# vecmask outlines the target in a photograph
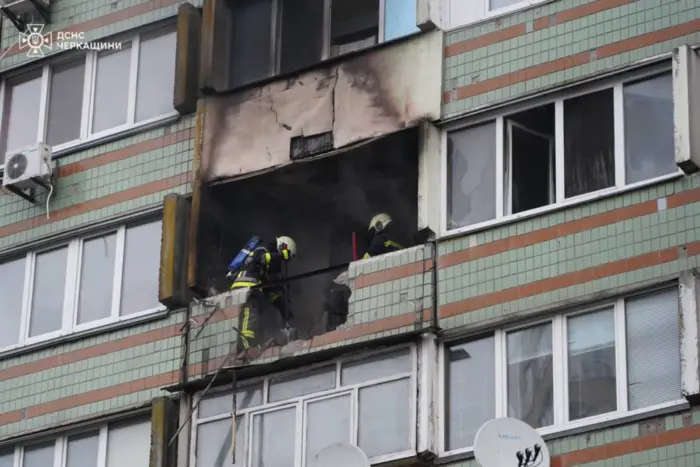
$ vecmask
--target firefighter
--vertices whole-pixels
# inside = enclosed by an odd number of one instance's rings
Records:
[[[392,239],[395,234],[392,219],[387,213],[381,213],[374,216],[371,220],[369,226],[369,232],[372,237],[367,251],[362,258],[365,259],[405,248]]]
[[[245,350],[256,344],[256,335],[258,316],[265,302],[269,302],[279,311],[286,326],[290,317],[286,301],[286,295],[282,286],[278,284],[270,286],[266,284],[283,280],[283,267],[296,256],[296,242],[291,238],[286,236],[276,237],[274,242],[261,245],[249,252],[239,272],[231,285],[231,289],[250,288],[250,295],[243,305],[238,318],[240,335],[238,341],[240,350]]]

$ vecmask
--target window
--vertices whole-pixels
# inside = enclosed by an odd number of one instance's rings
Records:
[[[67,244],[46,250],[28,253],[25,257],[11,260],[0,264],[0,291],[4,292],[3,325],[0,335],[0,349],[7,349],[114,322],[134,316],[140,316],[162,308],[158,301],[158,286],[160,255],[161,221],[122,227],[104,234],[71,241]]]
[[[452,453],[470,448],[481,425],[494,417],[514,417],[546,432],[598,422],[631,412],[648,410],[682,401],[681,388],[679,306],[678,288],[668,288],[622,299],[590,309],[557,316],[547,321],[514,329],[498,330],[494,334],[445,348],[446,392],[444,396],[445,418],[443,442],[443,451]]]
[[[645,76],[619,83],[597,90],[507,115],[469,127],[448,132],[446,139],[446,230],[473,228],[527,212],[540,212],[549,206],[569,204],[611,193],[623,188],[677,174],[674,140],[672,77],[670,73],[652,74],[647,71]]]
[[[417,31],[415,2],[410,0],[242,0],[235,3],[233,14],[233,28],[230,65],[231,87],[237,87],[271,76],[293,72],[312,65],[325,59],[372,46],[378,43],[407,35]]]
[[[471,0],[467,2],[463,0],[442,0],[443,16],[443,26],[445,30],[456,28],[482,20],[514,11],[527,8],[531,6],[546,1],[544,0]]]
[[[169,27],[121,40],[121,49],[92,51],[82,55],[67,54],[40,68],[4,80],[2,123],[0,127],[0,166],[6,154],[41,141],[46,142],[56,151],[81,142],[102,137],[155,121],[174,114],[173,95],[175,64],[176,32]]]
[[[151,424],[149,419],[139,419],[109,424],[86,431],[61,437],[48,441],[17,446],[0,451],[0,467],[94,467],[98,465],[106,467],[119,467],[126,465],[133,467],[148,467],[150,463]]]
[[[310,466],[315,455],[328,445],[339,442],[350,442],[359,446],[374,463],[409,456],[415,453],[416,400],[415,377],[415,349],[409,348],[381,354],[360,360],[339,362],[301,373],[268,377],[262,382],[242,387],[237,393],[236,465],[256,467],[293,467],[297,465]],[[196,467],[231,464],[231,417],[232,397],[231,393],[219,393],[202,399],[197,409],[194,460]]]

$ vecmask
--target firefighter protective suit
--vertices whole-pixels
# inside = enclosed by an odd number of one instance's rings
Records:
[[[249,288],[248,298],[242,306],[238,318],[238,348],[239,352],[259,344],[258,337],[259,316],[263,309],[270,304],[279,311],[285,326],[291,318],[284,287],[280,282],[284,279],[282,267],[296,256],[296,245],[293,239],[286,237],[278,237],[275,241],[259,246],[249,253],[240,272],[236,276],[231,286],[231,290]]]

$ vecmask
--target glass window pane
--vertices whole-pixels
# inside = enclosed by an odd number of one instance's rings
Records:
[[[448,358],[446,374],[447,378],[446,435],[446,448],[450,450],[472,446],[476,433],[483,423],[495,417],[495,347],[494,336],[450,348],[447,352]]]
[[[295,467],[295,446],[296,408],[288,408],[266,413],[254,417],[252,447],[252,467]]]
[[[37,336],[61,329],[64,301],[68,247],[54,250],[36,255],[35,265],[31,315],[30,320],[30,337]]]
[[[301,396],[335,388],[335,379],[336,373],[335,366],[331,366],[297,375],[285,377],[274,377],[270,380],[269,391],[269,402],[274,402]]]
[[[198,409],[198,418],[202,419],[218,415],[231,413],[233,398],[232,393],[226,392],[226,393],[203,399],[199,404]],[[241,410],[261,405],[263,392],[262,385],[256,385],[249,388],[241,390],[237,393],[236,400],[238,410]]]
[[[447,170],[449,186],[447,192],[447,228],[452,229],[467,226],[494,219],[496,214],[495,191],[496,127],[494,122],[483,125],[449,133],[447,139]]]
[[[568,349],[569,420],[575,420],[611,412],[617,410],[616,383],[615,334],[613,308],[605,310],[567,318]]]
[[[508,416],[520,419],[536,429],[553,424],[553,379],[552,356],[552,324],[546,324],[508,333],[507,338],[507,382]]]
[[[311,402],[307,405],[306,412],[307,421],[306,432],[306,466],[310,467],[314,465],[313,459],[320,451],[331,444],[351,441],[350,435],[351,421],[351,403],[350,394],[338,397]]]
[[[674,288],[655,293],[633,298],[626,301],[626,315],[628,386],[629,408],[633,410],[682,399],[681,388],[681,358],[680,351],[679,296],[678,289]]]
[[[11,448],[6,450],[0,451],[0,467],[14,467],[14,449]]]
[[[78,64],[74,62],[53,67],[51,71],[51,80],[49,94],[49,102],[47,126],[47,144],[54,146],[79,139],[81,127],[85,69],[85,60],[83,57]]]
[[[400,352],[376,356],[371,358],[354,361],[342,364],[342,371],[341,375],[342,385],[353,385],[373,380],[411,372],[411,360],[410,351],[404,350]]]
[[[271,72],[271,34],[272,0],[236,0],[233,15],[231,62],[230,73],[233,87],[240,86],[269,76]]]
[[[522,0],[489,0],[489,11],[492,11],[504,8],[522,2]]]
[[[3,297],[2,316],[2,326],[0,326],[0,348],[18,343],[22,306],[23,302],[24,282],[26,260],[24,257],[19,259],[5,263],[0,264],[0,297]]]
[[[384,31],[384,40],[387,41],[415,33],[420,31],[416,24],[417,23],[416,16],[416,2],[413,0],[385,0]]]
[[[615,181],[614,158],[614,132],[613,89],[600,91],[564,101],[564,114],[565,194],[567,198],[600,190],[614,186]]]
[[[136,112],[136,121],[139,122],[163,115],[174,111],[173,100],[176,48],[176,31],[165,34],[160,33],[157,37],[143,37],[140,44],[137,87]]]
[[[375,45],[378,41],[380,4],[379,0],[332,0],[330,30],[330,53],[332,57],[351,52]]]
[[[92,133],[96,133],[123,125],[127,123],[128,98],[131,56],[131,43],[122,43],[122,49],[118,51],[102,52],[98,56],[95,82]]]
[[[0,156],[0,161],[4,161],[5,153],[25,147],[36,143],[38,139],[38,130],[41,90],[41,72],[30,74],[15,82],[9,82],[7,88],[3,124],[4,141],[3,150]]]
[[[414,399],[410,397],[411,388],[410,380],[408,378],[359,389],[359,424],[358,445],[370,458],[386,454],[394,453],[406,450],[410,447],[410,434],[416,425],[410,427],[409,416],[411,408],[409,401]]]
[[[54,450],[55,442],[50,442],[26,447],[24,451],[23,462],[23,467],[45,467],[53,465],[54,457]]]
[[[654,78],[624,86],[624,107],[626,184],[633,183],[676,172],[677,168],[675,161],[673,87],[672,74],[668,73]]]
[[[129,228],[126,231],[124,265],[122,283],[121,312],[122,316],[159,307],[158,293],[161,241],[161,231],[162,223],[158,221]]]
[[[109,317],[111,313],[113,294],[113,286],[115,266],[116,234],[109,235],[88,240],[83,243],[82,262],[80,276],[80,281],[78,311],[78,324],[81,324]]]
[[[244,417],[236,417],[236,464],[232,464],[231,453],[231,435],[232,427],[231,418],[228,418],[214,422],[209,422],[199,425],[197,431],[196,462],[196,466],[215,467],[225,467],[233,465],[244,466],[245,432]]]
[[[95,432],[90,434],[71,437],[68,439],[66,467],[96,467],[98,463],[99,432]]]
[[[280,73],[290,73],[320,62],[322,56],[323,40],[324,3],[317,0],[284,0],[280,2],[281,10]]]
[[[151,425],[150,420],[143,420],[145,421],[122,423],[110,425],[108,429],[107,452],[107,460],[106,467],[149,467],[150,459]]]

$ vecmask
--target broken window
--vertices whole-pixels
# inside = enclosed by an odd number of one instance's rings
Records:
[[[543,105],[533,106],[528,110],[493,117],[491,122],[447,133],[446,150],[447,181],[445,230],[449,230],[481,224],[487,221],[539,209],[585,195],[585,199],[606,195],[615,189],[638,183],[660,181],[678,173],[675,156],[672,77],[661,65],[649,70],[638,71],[612,81],[606,87],[597,85],[598,90],[569,97],[564,96]],[[502,174],[494,178],[496,168],[502,166]]]
[[[494,121],[486,124],[449,133],[447,139],[447,170],[450,187],[447,193],[447,220],[448,230],[487,221],[495,218],[496,214],[495,187],[496,139],[496,125]]]
[[[624,85],[625,159],[626,183],[633,183],[676,172],[677,168],[675,161],[673,88],[672,75],[668,73],[652,78]]]
[[[608,89],[564,101],[564,149],[565,171],[565,196],[568,198],[612,187],[615,183],[615,145],[614,122],[613,89]]]
[[[334,156],[310,159],[264,174],[214,185],[208,188],[207,200],[203,202],[198,243],[198,288],[213,294],[228,290],[232,282],[226,278],[227,266],[253,234],[268,242],[281,235],[290,236],[297,242],[297,257],[289,265],[284,285],[293,317],[291,324],[300,339],[326,332],[344,322],[347,315],[347,298],[334,280],[347,269],[349,263],[363,256],[369,244],[368,225],[372,217],[379,212],[388,212],[392,217],[398,236],[394,241],[406,247],[413,245],[417,227],[418,153],[417,130],[410,129]],[[230,200],[246,200],[241,204]]]
[[[332,0],[331,9],[331,56],[335,56],[372,46],[378,43],[379,29],[379,0]]]
[[[507,206],[513,214],[549,205],[555,201],[554,138],[555,123],[554,114],[554,105],[550,104],[513,115],[506,119],[507,157],[504,163],[506,188],[508,195]]]

